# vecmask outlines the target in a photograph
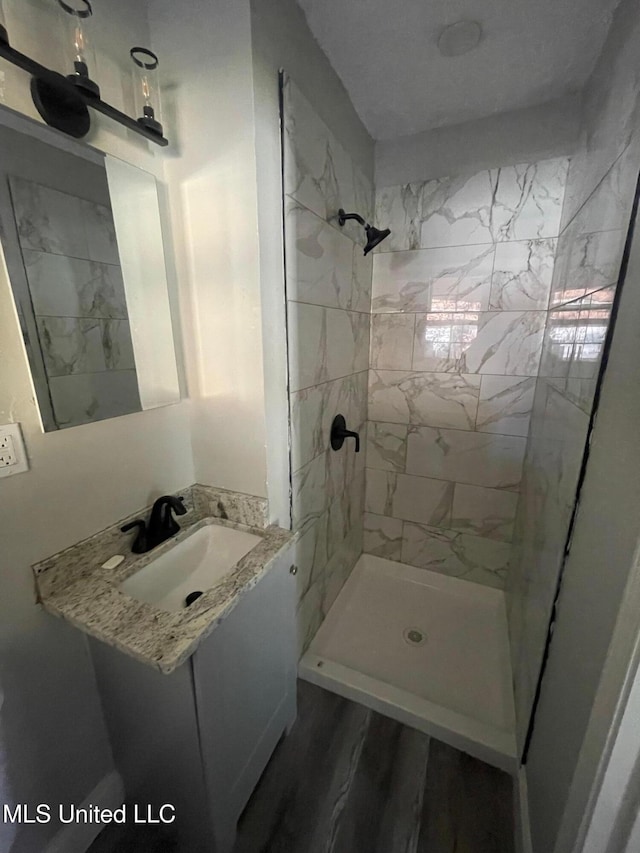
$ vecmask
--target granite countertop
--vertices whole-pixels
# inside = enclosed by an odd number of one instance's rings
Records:
[[[196,507],[183,517],[181,533],[146,554],[138,555],[130,552],[131,537],[127,537],[127,548],[123,547],[120,523],[97,535],[33,566],[39,599],[48,612],[69,622],[81,630],[130,656],[168,675],[194,653],[198,646],[232,611],[246,592],[250,590],[271,567],[276,557],[294,541],[295,534],[277,527],[260,528],[209,515],[206,509]],[[259,536],[262,541],[251,549],[226,576],[188,607],[176,612],[169,612],[130,597],[119,588],[123,581],[198,530],[212,524],[238,529]],[[106,569],[101,565],[110,557],[121,552],[126,558],[116,569]]]

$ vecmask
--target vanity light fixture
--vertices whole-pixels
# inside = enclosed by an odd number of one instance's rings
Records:
[[[8,36],[6,26],[6,21],[2,3],[2,0],[0,0],[0,42],[4,43],[8,43]]]
[[[159,120],[160,105],[157,80],[148,74],[157,74],[158,59],[152,52],[137,48],[149,61],[139,69],[145,72],[140,78],[140,92],[136,92],[136,105],[140,103],[140,120],[129,116],[101,99],[99,87],[90,77],[90,71],[92,54],[86,32],[93,12],[90,0],[56,0],[64,13],[69,31],[68,47],[72,60],[73,73],[65,76],[42,65],[11,46],[0,1],[0,57],[31,74],[31,94],[37,110],[47,124],[60,130],[75,138],[84,138],[91,128],[90,108],[107,116],[130,130],[163,147],[169,144]],[[147,89],[142,91],[142,78],[147,79]]]
[[[95,68],[95,59],[88,35],[90,24],[93,14],[93,10],[90,0],[58,0],[58,5],[64,13],[63,19],[67,33],[67,43],[74,70],[67,78],[90,96],[100,98],[99,86],[89,77],[89,63]]]
[[[161,119],[161,109],[158,79],[158,69],[159,61],[157,55],[150,50],[142,47],[133,47],[130,52],[134,65],[134,89],[136,110],[138,117],[138,122],[144,127],[162,136],[163,130]]]

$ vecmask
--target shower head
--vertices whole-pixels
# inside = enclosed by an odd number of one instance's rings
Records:
[[[367,243],[364,249],[364,254],[365,256],[390,235],[391,231],[387,228],[382,231],[373,226],[367,225],[365,228],[367,239]]]
[[[344,226],[345,222],[352,219],[357,221],[364,227],[367,241],[364,251],[365,256],[384,240],[391,233],[390,229],[380,230],[369,224],[357,213],[347,213],[341,208],[338,212],[338,220],[340,227]]]

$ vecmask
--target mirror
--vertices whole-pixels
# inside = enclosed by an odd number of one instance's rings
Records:
[[[180,396],[171,320],[156,180],[151,174],[85,146],[52,143],[0,125],[0,233],[9,278],[45,432],[67,428],[177,402]]]

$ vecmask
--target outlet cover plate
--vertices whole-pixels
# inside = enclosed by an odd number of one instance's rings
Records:
[[[19,424],[0,425],[0,478],[11,476],[28,471],[29,467],[25,448]]]

